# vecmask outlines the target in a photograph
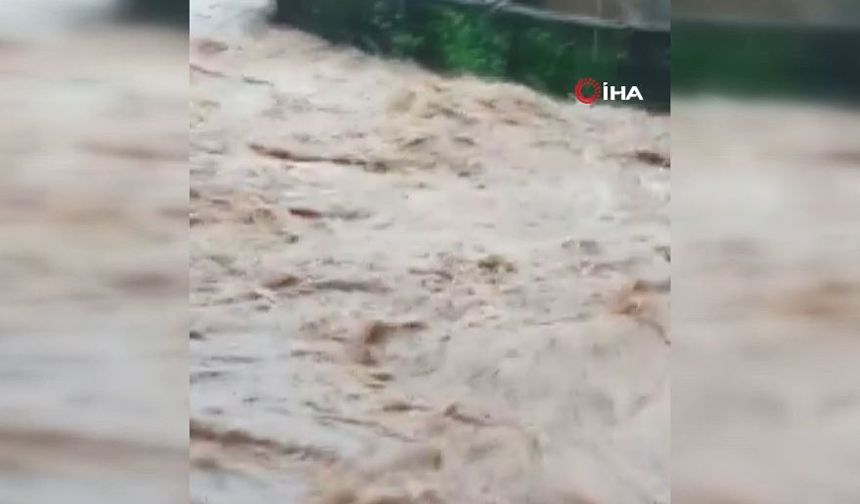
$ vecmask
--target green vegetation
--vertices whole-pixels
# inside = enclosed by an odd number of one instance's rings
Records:
[[[450,9],[440,9],[436,18],[431,23],[431,29],[438,38],[441,61],[443,67],[460,72],[468,72],[481,75],[502,76],[506,69],[506,56],[510,46],[509,34],[492,26],[487,16],[472,16]]]
[[[741,96],[772,96],[849,99],[857,101],[860,96],[860,64],[856,64],[856,48],[860,46],[860,31],[781,25],[746,25],[722,24],[700,21],[673,21],[672,89],[680,93],[712,92]]]
[[[189,19],[189,3],[175,0],[123,0],[120,6],[122,14],[132,19],[158,21],[187,26]]]
[[[350,0],[279,0],[276,19],[320,35],[334,42],[351,44],[370,52],[412,59],[435,70],[514,80],[551,94],[568,95],[579,78],[588,77],[617,84],[638,85],[647,99],[647,106],[662,108],[668,107],[669,70],[668,61],[656,60],[630,66],[635,30],[608,26],[589,26],[547,18],[540,18],[504,10],[490,11],[486,7],[435,0]],[[668,48],[668,33],[659,33],[641,43]]]

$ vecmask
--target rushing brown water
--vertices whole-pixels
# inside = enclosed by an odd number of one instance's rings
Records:
[[[0,8],[16,10],[0,24],[0,192],[0,270],[4,286],[0,298],[0,502],[6,504],[187,502],[187,355],[188,175],[186,41],[185,34],[111,26],[90,10],[86,33],[79,32],[81,18],[67,19],[65,8],[39,12],[34,1],[26,10],[20,1]],[[70,15],[86,4],[94,9],[103,1],[66,2]]]
[[[673,262],[672,498],[679,503],[748,502],[774,504],[803,500],[847,504],[860,500],[860,480],[856,477],[860,452],[860,381],[856,362],[860,349],[860,269],[856,260],[860,247],[856,228],[860,190],[860,159],[855,140],[860,133],[855,111],[786,103],[762,104],[713,100],[673,104]]]
[[[4,38],[0,47],[2,128],[2,302],[0,306],[0,503],[187,503],[187,348],[191,344],[191,493],[199,503],[668,503],[668,344],[673,350],[673,492],[676,503],[813,502],[858,503],[858,339],[857,120],[846,111],[722,102],[676,103],[674,119],[674,250],[668,249],[668,119],[630,110],[590,109],[543,97],[516,86],[434,76],[407,64],[381,61],[290,30],[264,30],[259,0],[202,0],[192,3],[191,326],[187,341],[187,119],[184,39],[160,33],[99,30],[55,44]],[[668,329],[669,260],[675,254],[673,336]]]
[[[217,2],[192,6],[192,229],[192,495],[196,502],[397,503],[668,503],[668,332],[665,326],[668,297],[668,120],[635,110],[585,106],[550,99],[518,86],[436,76],[407,63],[381,60],[289,29],[241,29],[255,10]]]

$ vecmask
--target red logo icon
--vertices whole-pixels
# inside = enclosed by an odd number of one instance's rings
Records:
[[[596,102],[601,97],[601,86],[597,81],[592,78],[583,78],[578,81],[575,87],[574,92],[575,97],[582,103],[585,104],[590,105]],[[586,95],[586,89],[590,87],[592,91],[590,95]]]

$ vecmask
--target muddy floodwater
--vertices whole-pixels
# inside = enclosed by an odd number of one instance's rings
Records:
[[[629,108],[590,107],[544,96],[517,85],[435,75],[406,62],[386,61],[291,29],[263,25],[264,1],[192,2],[191,86],[191,493],[195,503],[454,503],[459,504],[668,503],[669,400],[668,361],[671,342],[667,324],[670,258],[667,206],[669,201],[668,118]]]
[[[0,275],[4,287],[0,293],[0,502],[7,504],[96,504],[122,502],[134,504],[187,502],[187,290],[188,239],[187,46],[186,34],[150,29],[119,28],[84,8],[106,2],[68,0],[68,11],[92,16],[81,31],[78,16],[69,21],[65,9],[37,10],[44,2],[11,2],[0,10],[15,12],[0,23]]]

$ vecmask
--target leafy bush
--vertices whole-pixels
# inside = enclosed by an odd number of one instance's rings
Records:
[[[455,71],[471,72],[481,75],[498,76],[503,75],[506,69],[507,53],[510,46],[509,35],[494,28],[485,15],[470,15],[449,9],[442,9],[433,25],[437,36],[442,63],[445,67]]]

